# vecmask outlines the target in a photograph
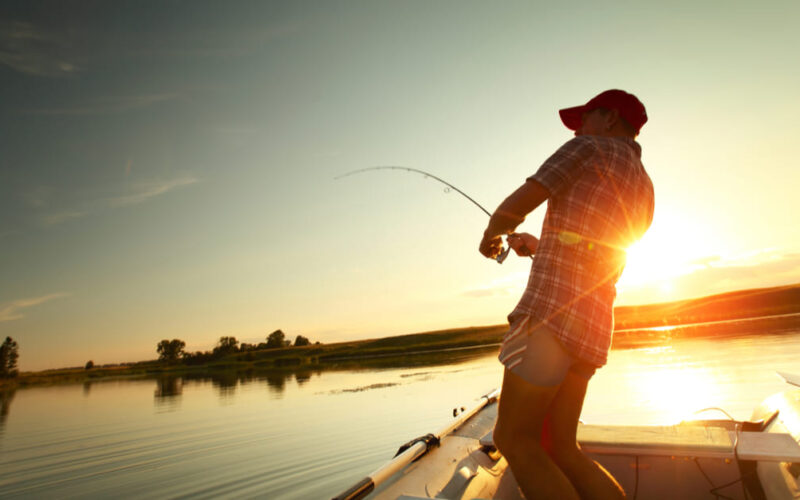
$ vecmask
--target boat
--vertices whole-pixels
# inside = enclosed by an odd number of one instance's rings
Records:
[[[630,499],[708,499],[775,500],[800,499],[800,389],[792,389],[771,396],[755,409],[750,420],[692,420],[669,426],[614,426],[578,424],[578,440],[584,452],[604,467],[617,479]],[[459,499],[497,499],[520,500],[524,498],[505,459],[493,445],[492,435],[500,392],[496,390],[483,396],[474,407],[457,415],[454,421],[439,431],[414,439],[401,446],[393,459],[334,498],[338,500],[354,500],[368,497],[383,500],[410,500],[434,498]],[[780,374],[785,380],[800,380],[796,377]]]

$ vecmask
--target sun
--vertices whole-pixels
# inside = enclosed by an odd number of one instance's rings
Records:
[[[697,268],[698,259],[714,254],[717,240],[713,232],[706,227],[702,227],[690,218],[678,212],[666,210],[658,214],[651,227],[643,238],[627,249],[627,261],[625,269],[618,283],[621,288],[637,288],[646,287],[659,290],[667,296],[676,289],[675,281],[682,276],[690,273]]]
[[[681,267],[679,258],[670,252],[669,248],[658,242],[657,238],[645,236],[644,238],[627,249],[627,260],[625,269],[618,284],[625,286],[657,285],[667,282],[680,274]]]

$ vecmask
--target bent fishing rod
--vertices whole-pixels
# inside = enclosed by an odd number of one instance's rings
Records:
[[[448,188],[444,191],[448,193],[450,189],[454,190],[466,198],[490,217],[493,215],[475,200],[457,187],[446,181],[428,172],[414,168],[402,166],[375,166],[354,170],[334,177],[334,180],[369,171],[376,170],[401,170],[419,174],[427,178],[431,178],[443,184]],[[510,249],[510,244],[507,248],[501,249],[501,253],[494,259],[500,264],[505,260],[509,253]]]

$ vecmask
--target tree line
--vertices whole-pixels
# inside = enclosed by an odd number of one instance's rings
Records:
[[[175,363],[179,361],[189,365],[203,364],[221,358],[230,354],[295,346],[296,347],[311,345],[311,340],[301,335],[297,335],[293,343],[287,339],[285,334],[280,329],[273,332],[266,337],[266,341],[258,344],[240,343],[235,337],[229,336],[221,337],[212,351],[197,351],[193,353],[185,351],[185,341],[178,339],[162,340],[157,345],[158,360],[169,363]]]

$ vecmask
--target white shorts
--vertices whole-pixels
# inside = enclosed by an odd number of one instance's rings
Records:
[[[583,378],[590,379],[596,370],[594,366],[578,359],[565,350],[558,339],[556,333],[543,323],[528,316],[524,316],[515,321],[504,338],[498,358],[505,367],[531,384],[540,387],[547,387],[558,386],[564,379],[568,371],[572,371]]]

